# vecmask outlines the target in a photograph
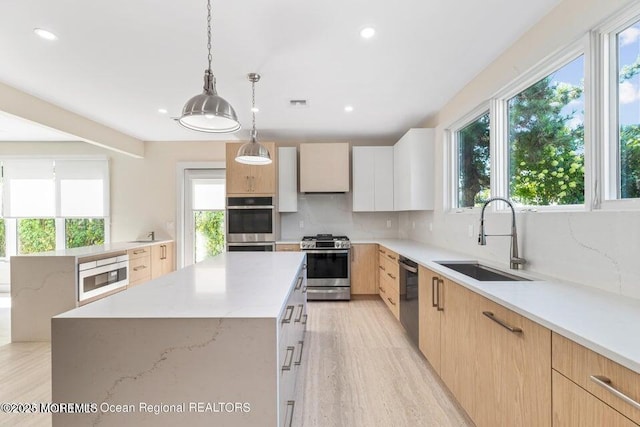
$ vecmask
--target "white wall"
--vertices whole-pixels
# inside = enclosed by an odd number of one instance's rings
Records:
[[[467,113],[547,56],[585,35],[587,31],[623,6],[632,2],[624,0],[565,0],[473,80],[433,118],[424,125],[428,127],[436,127],[436,176],[436,211],[430,212],[404,213],[400,215],[400,236],[430,243],[466,253],[471,257],[493,261],[508,267],[509,238],[489,237],[485,247],[477,246],[479,214],[447,213],[443,211],[443,193],[445,186],[443,175],[444,152],[443,147],[445,126]],[[640,212],[530,212],[517,214],[521,253],[528,261],[526,269],[550,276],[591,286],[640,299],[640,264],[637,260],[640,255]],[[487,233],[509,232],[510,214],[488,215]],[[474,227],[469,238],[469,226]],[[429,232],[429,223],[434,228]]]

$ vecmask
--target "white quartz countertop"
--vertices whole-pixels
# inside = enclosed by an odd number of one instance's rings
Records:
[[[97,255],[126,250],[147,246],[169,242],[173,240],[155,240],[153,241],[141,241],[121,242],[99,245],[88,246],[73,248],[22,255],[21,256],[35,257],[40,256],[70,256],[78,258]]]
[[[55,318],[277,318],[282,311],[291,287],[295,284],[298,272],[306,257],[302,252],[232,252],[222,254],[202,262],[176,271],[127,290],[61,314]]]
[[[640,374],[640,335],[637,331],[640,320],[640,300],[635,299],[576,284],[562,282],[532,274],[522,270],[517,271],[500,269],[532,280],[517,282],[482,282],[442,266],[433,261],[476,260],[472,257],[447,250],[408,240],[381,239],[374,241],[448,278],[485,297],[518,313]],[[491,263],[481,262],[491,267]]]

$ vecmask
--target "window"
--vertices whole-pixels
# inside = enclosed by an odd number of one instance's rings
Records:
[[[108,212],[108,164],[106,160],[84,159],[3,159],[2,164],[2,229],[0,239],[0,258],[18,254],[24,254],[105,243]]]
[[[617,190],[614,195],[621,199],[640,198],[640,22],[636,22],[616,34],[615,41],[617,48],[617,72],[615,76],[617,104],[617,155],[615,159],[617,166],[611,169],[616,175],[614,181],[617,185]]]
[[[550,205],[567,205],[584,204],[584,57],[580,56],[556,71],[527,88],[507,101],[509,170],[508,183],[509,196],[516,204],[541,206]]]
[[[463,208],[478,206],[490,197],[490,115],[487,111],[481,116],[457,131],[455,135],[456,140],[457,174],[457,202],[456,207]]]

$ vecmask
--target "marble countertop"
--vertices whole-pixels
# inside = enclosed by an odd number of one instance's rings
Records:
[[[169,242],[173,240],[155,240],[153,241],[142,241],[118,242],[100,245],[87,246],[74,248],[63,249],[52,251],[43,252],[21,255],[18,256],[34,257],[43,256],[69,256],[78,258],[83,257],[98,255],[132,249],[147,246]]]
[[[381,239],[371,243],[378,243],[444,276],[489,299],[514,311],[640,374],[640,335],[635,331],[640,323],[640,300],[630,298],[586,286],[558,281],[522,270],[505,270],[503,266],[497,266],[483,261],[482,263],[532,280],[519,282],[482,282],[442,266],[433,261],[474,260],[474,258],[455,252],[408,240]]]
[[[233,252],[225,253],[152,280],[127,290],[61,314],[57,318],[277,318],[283,310],[287,295],[297,279],[297,274],[305,259],[305,254],[301,252]]]

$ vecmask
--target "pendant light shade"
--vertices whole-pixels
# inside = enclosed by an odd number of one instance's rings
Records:
[[[226,100],[217,94],[215,77],[212,72],[211,33],[211,0],[207,0],[207,6],[208,12],[207,19],[208,41],[207,45],[208,51],[208,67],[205,71],[203,93],[195,96],[188,100],[183,109],[182,114],[178,121],[183,126],[189,129],[203,132],[214,133],[228,133],[237,131],[241,127],[234,109]]]
[[[255,83],[260,80],[260,75],[256,73],[251,73],[247,76],[252,83],[252,110],[253,125],[251,133],[251,141],[242,145],[238,151],[235,160],[240,163],[254,165],[267,165],[273,163],[268,150],[268,149],[262,145],[257,140],[257,134],[255,118],[255,114],[256,110],[255,105]]]

